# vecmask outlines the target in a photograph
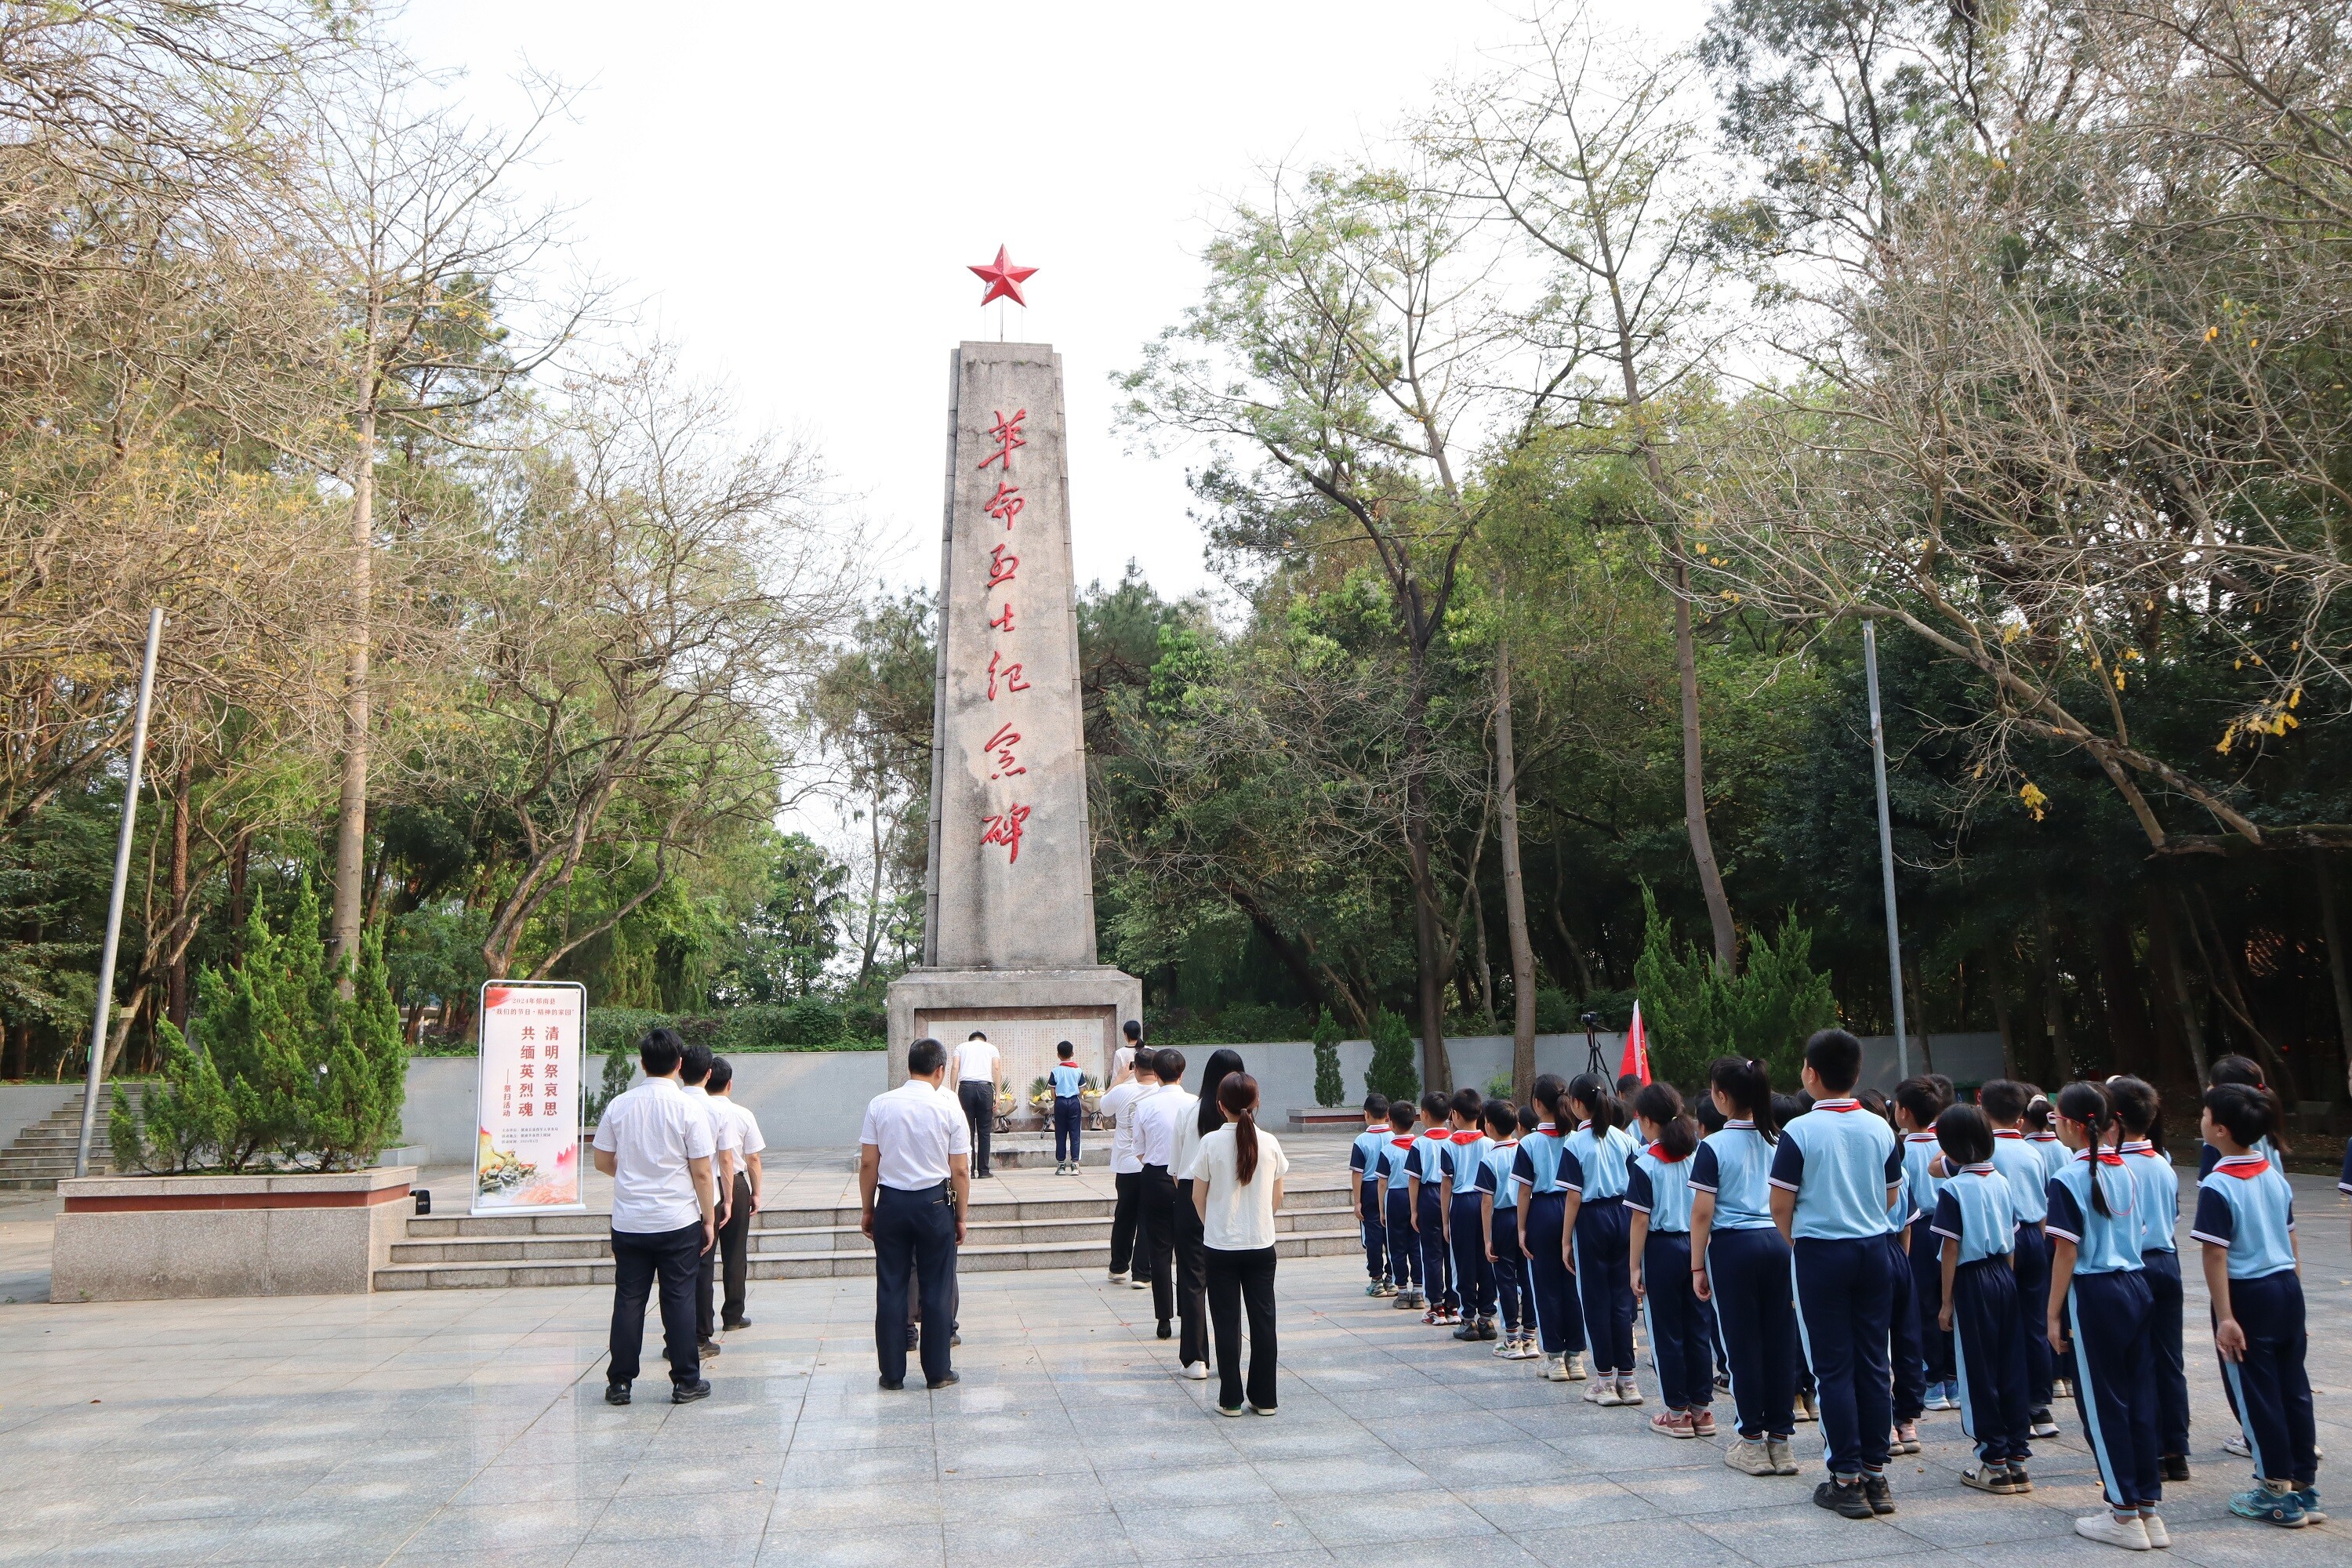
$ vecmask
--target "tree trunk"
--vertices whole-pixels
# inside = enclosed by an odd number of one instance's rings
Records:
[[[244,955],[244,933],[248,916],[248,882],[253,830],[247,827],[240,830],[233,845],[228,862],[228,918],[232,964],[241,964]]]
[[[331,927],[332,960],[349,962],[354,973],[360,958],[369,766],[373,481],[376,417],[374,347],[379,330],[378,306],[371,300],[366,353],[363,356],[352,506],[352,599],[343,712],[343,742],[335,839],[336,856]],[[351,994],[349,977],[338,983],[344,994]]]
[[[2172,1007],[2191,1061],[2199,1091],[2202,1091],[2210,1083],[2209,1053],[2197,1007],[2189,989],[2169,900],[2163,886],[2151,882],[2146,894],[2152,951],[2160,990]]]
[[[1444,1034],[1444,986],[1448,977],[1442,966],[1438,927],[1440,915],[1433,879],[1426,787],[1419,768],[1431,749],[1425,721],[1427,700],[1426,647],[1415,640],[1409,646],[1411,690],[1405,716],[1404,737],[1408,774],[1405,805],[1409,873],[1413,893],[1418,1005],[1423,1047],[1423,1078],[1426,1089],[1450,1094],[1454,1080]]]
[[[190,914],[190,814],[192,804],[192,768],[184,760],[176,771],[173,789],[169,869],[170,924],[167,941],[172,955],[166,970],[166,1015],[174,1027],[185,1034],[190,1016],[188,946],[184,935]]]
[[[2333,885],[2331,859],[2325,852],[2314,859],[2322,919],[2323,937],[2326,947],[2347,1087],[2352,1087],[2352,961],[2347,961]]]
[[[2015,1037],[2002,968],[1996,960],[1989,960],[1988,965],[1990,999],[1997,1026],[2000,1038],[2003,1061],[2003,1076],[2013,1080],[2019,1077]]]
[[[1684,802],[1690,844],[1711,924],[1717,967],[1727,978],[1738,972],[1738,946],[1736,930],[1713,848],[1706,814],[1693,623],[1688,601],[1689,570],[1679,542],[1668,531],[1665,535],[1675,574],[1675,633],[1681,714]]]
[[[1496,1021],[1492,964],[1482,894],[1474,879],[1469,888],[1477,967],[1477,994],[1473,999],[1490,1028]]]
[[[1509,647],[1506,640],[1497,652],[1496,726],[1497,773],[1500,784],[1499,835],[1504,900],[1510,953],[1514,1013],[1512,1082],[1515,1099],[1523,1104],[1529,1102],[1536,1069],[1535,1039],[1536,970],[1526,910],[1525,880],[1521,863]]]
[[[2095,931],[2101,985],[2114,1045],[2117,1051],[2116,1071],[2143,1075],[2153,1082],[2158,1076],[2156,1047],[2151,1025],[2139,987],[2137,967],[2132,952],[2129,931],[2103,900]]]
[[[2049,1056],[2049,1070],[2062,1081],[2072,1075],[2072,1053],[2067,1030],[2063,993],[2056,954],[2056,936],[2046,895],[2037,888],[2038,955]]]

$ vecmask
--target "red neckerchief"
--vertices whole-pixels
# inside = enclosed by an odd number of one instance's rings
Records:
[[[2127,1154],[2136,1154],[2154,1158],[2162,1158],[2157,1154],[2151,1140],[2127,1141],[2120,1146],[2120,1152]]]
[[[1517,1146],[1518,1140],[1515,1138],[1513,1139],[1498,1141],[1496,1144],[1496,1149],[1511,1149]]]
[[[1915,1142],[1937,1142],[1937,1135],[1932,1132],[1914,1132],[1906,1134],[1906,1141]]]
[[[2216,1173],[2225,1173],[2241,1180],[2250,1179],[2260,1175],[2271,1169],[2267,1157],[2256,1154],[2223,1157],[2215,1166]]]
[[[1443,1141],[1450,1137],[1450,1130],[1441,1127],[1433,1126],[1426,1130],[1420,1135]]]
[[[1969,1164],[1961,1167],[1961,1173],[1981,1176],[1998,1176],[1999,1173],[1994,1165],[1989,1162]]]
[[[1477,1129],[1464,1129],[1452,1131],[1451,1140],[1455,1146],[1465,1146],[1477,1141],[1483,1135]]]
[[[2041,1142],[2058,1142],[2058,1135],[2053,1131],[2042,1131],[2025,1135],[2029,1141]]]
[[[1851,1098],[1837,1098],[1816,1100],[1811,1109],[1814,1110],[1830,1110],[1843,1113],[1861,1110],[1859,1100]]]
[[[1413,1134],[1409,1131],[1393,1136],[1391,1141],[1392,1147],[1399,1149],[1409,1149],[1413,1140]]]
[[[1538,1131],[1563,1140],[1569,1134],[1555,1124],[1539,1124]]]
[[[1653,1142],[1647,1151],[1651,1157],[1664,1163],[1674,1163],[1690,1156],[1668,1156],[1662,1143]]]
[[[2021,1131],[2005,1129],[1995,1129],[1992,1135],[1997,1139],[2021,1140],[2026,1136]]]
[[[2086,1149],[2074,1154],[2074,1158],[2080,1162],[2090,1162],[2095,1157],[2098,1163],[2119,1168],[2124,1163],[2120,1153],[2111,1150],[2094,1151]]]

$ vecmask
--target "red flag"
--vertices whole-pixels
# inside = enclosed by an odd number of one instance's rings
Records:
[[[1620,1079],[1629,1075],[1635,1076],[1643,1086],[1652,1082],[1645,1033],[1637,999],[1634,1005],[1618,1074]]]

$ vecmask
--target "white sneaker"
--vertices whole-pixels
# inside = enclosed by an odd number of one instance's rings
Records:
[[[1568,1379],[1571,1381],[1585,1381],[1587,1374],[1583,1354],[1580,1352],[1568,1352],[1564,1358]]]
[[[1768,1436],[1766,1444],[1774,1467],[1774,1473],[1783,1476],[1793,1476],[1799,1474],[1799,1468],[1793,1458],[1790,1439]]]
[[[2168,1549],[2172,1544],[2168,1529],[2162,1520],[2152,1512],[2140,1514],[2140,1521],[2148,1537],[2151,1548],[2160,1550]]]
[[[2090,1540],[2132,1551],[2147,1551],[2151,1549],[2151,1540],[2140,1519],[2135,1515],[2127,1520],[2119,1519],[2110,1512],[2104,1512],[2076,1519],[2074,1528],[2077,1534]]]
[[[1724,1462],[1727,1467],[1752,1476],[1771,1476],[1779,1473],[1766,1441],[1749,1440],[1743,1437],[1736,1440],[1724,1450]]]
[[[1210,1375],[1209,1370],[1205,1362],[1192,1362],[1185,1364],[1183,1368],[1183,1375],[1192,1381],[1206,1381]]]
[[[1114,1285],[1128,1282],[1129,1275],[1123,1271],[1112,1271],[1108,1274],[1108,1283]]]
[[[1542,1357],[1543,1363],[1539,1370],[1539,1376],[1546,1381],[1568,1382],[1573,1380],[1570,1365],[1570,1358],[1565,1355],[1556,1358],[1547,1355]]]
[[[1633,1376],[1629,1374],[1619,1377],[1616,1389],[1619,1404],[1626,1405],[1641,1405],[1643,1402],[1643,1396]]]
[[[1132,1289],[1142,1290],[1150,1289],[1150,1284],[1148,1279],[1139,1278],[1129,1280]]]
[[[1536,1340],[1531,1337],[1523,1337],[1518,1342],[1517,1347],[1514,1352],[1513,1359],[1538,1359],[1542,1354]]]
[[[2223,1446],[2226,1453],[2241,1458],[2251,1458],[2251,1449],[2247,1439],[2242,1431],[2231,1434],[2225,1441]]]
[[[1597,1405],[1604,1407],[1621,1405],[1623,1402],[1615,1380],[1605,1377],[1594,1379],[1586,1397]]]

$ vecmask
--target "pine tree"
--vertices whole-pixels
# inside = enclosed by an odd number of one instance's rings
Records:
[[[1346,1094],[1337,1049],[1343,1034],[1328,1007],[1321,1008],[1313,1035],[1315,1071],[1314,1093],[1318,1106],[1328,1108],[1339,1105]]]
[[[1373,1016],[1371,1026],[1372,1057],[1366,1075],[1367,1090],[1383,1095],[1391,1100],[1411,1101],[1419,1096],[1420,1083],[1413,1058],[1413,1041],[1405,1017],[1381,1008]]]

